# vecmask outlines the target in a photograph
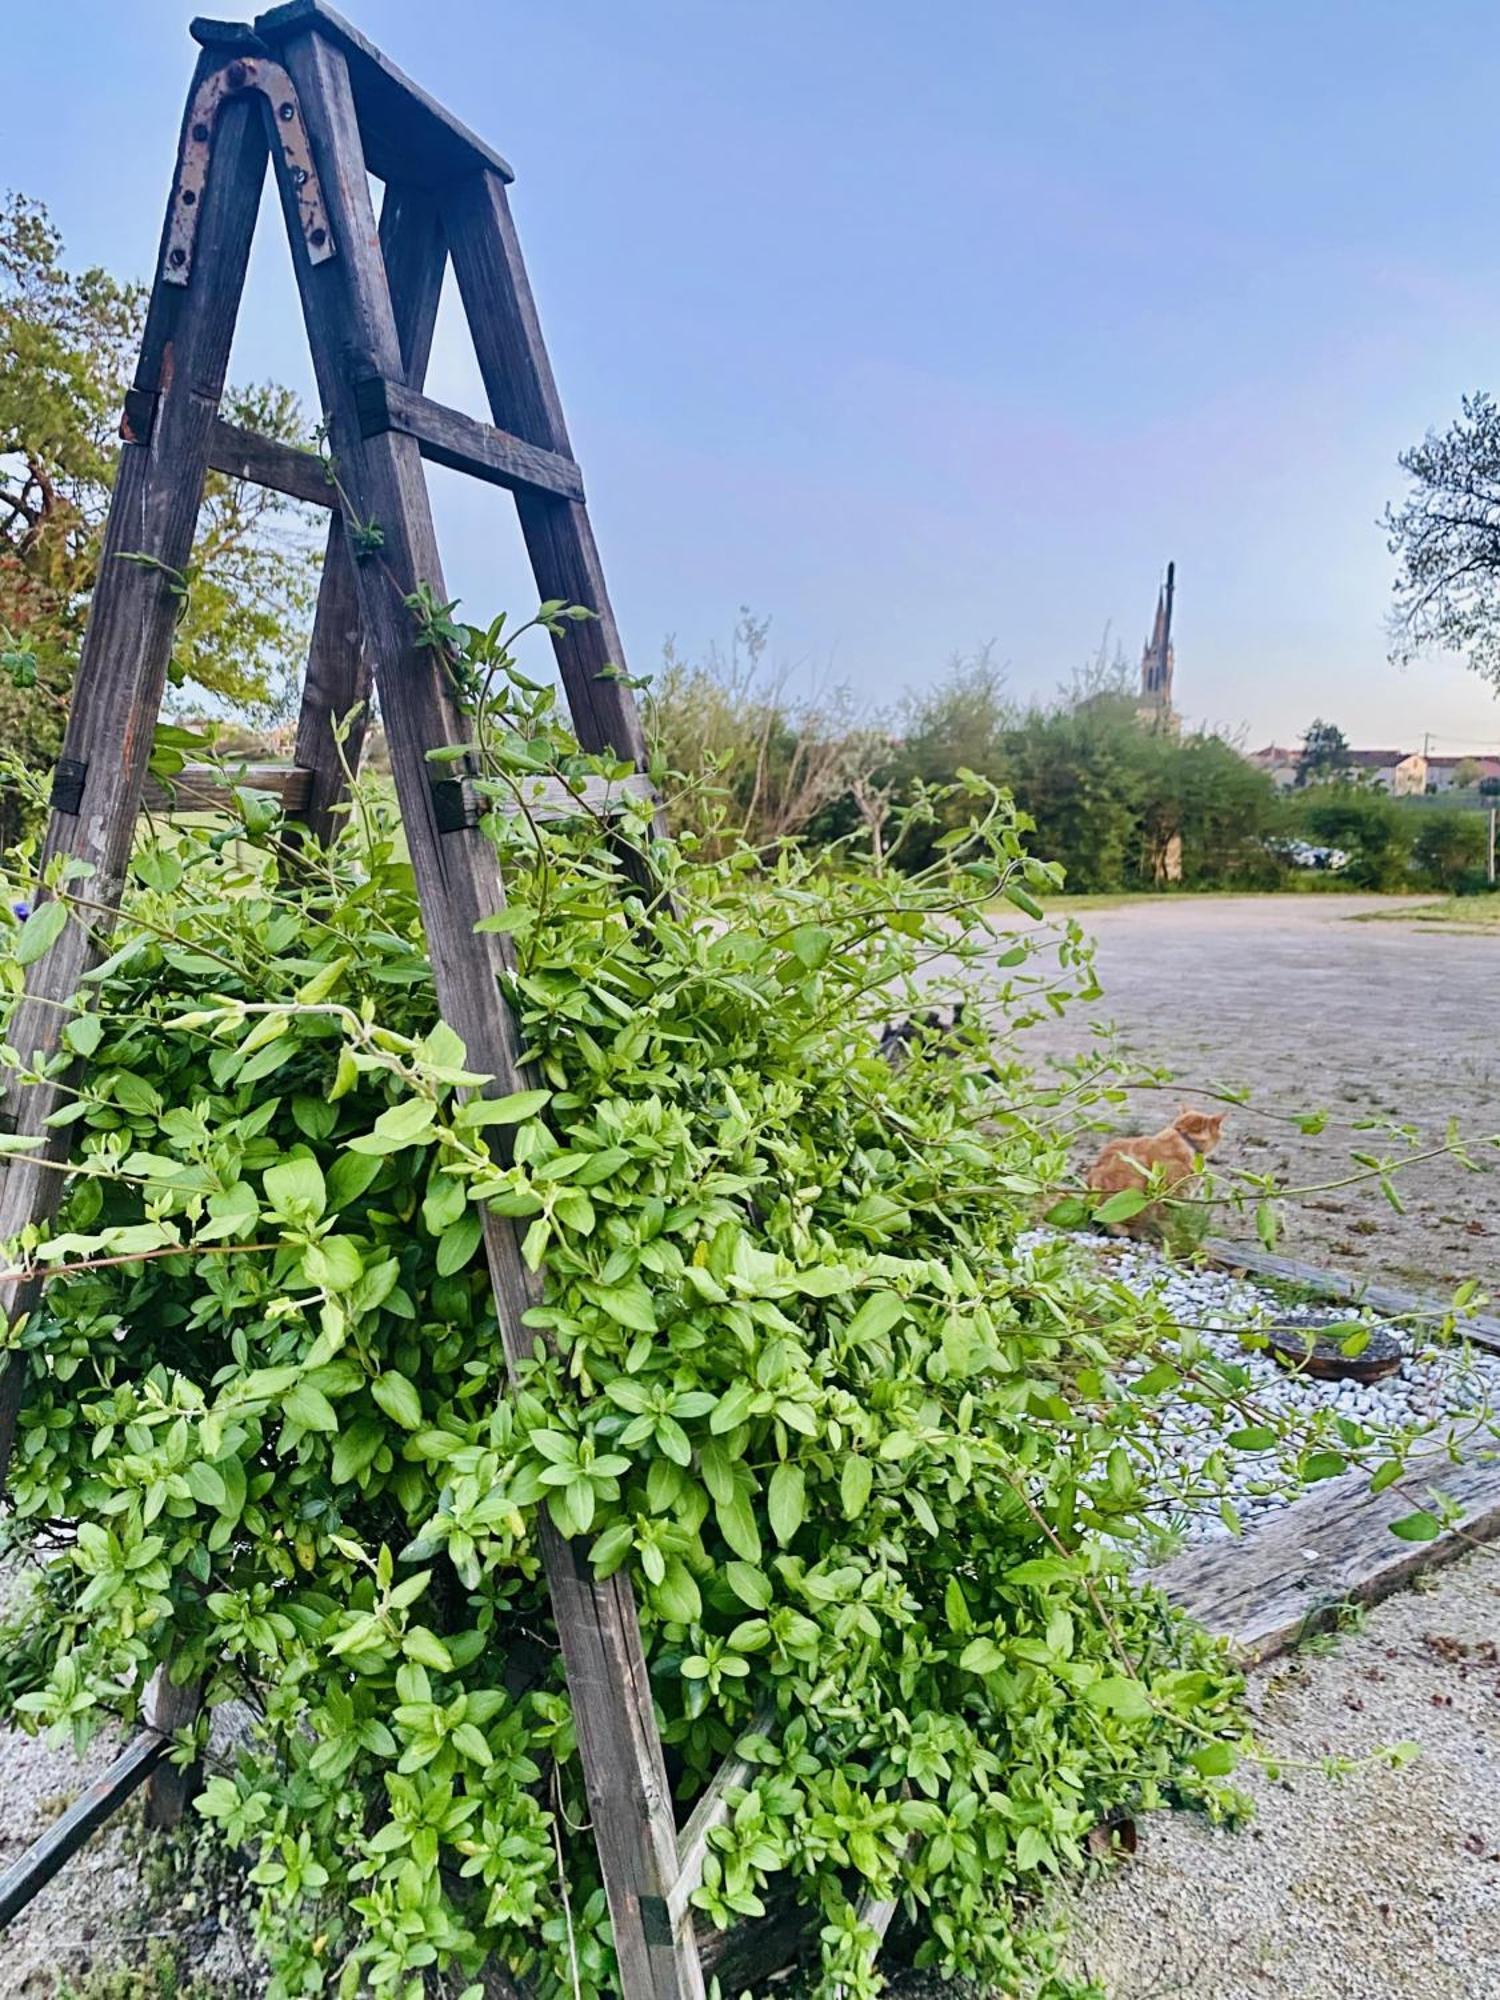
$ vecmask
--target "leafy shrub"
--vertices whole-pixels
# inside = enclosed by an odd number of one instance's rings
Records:
[[[970,819],[931,871],[908,879],[738,853],[709,867],[627,815],[633,878],[591,820],[490,819],[508,879],[513,998],[532,1082],[498,1102],[472,1093],[485,1061],[437,1020],[410,870],[379,792],[362,791],[343,840],[289,859],[266,841],[182,828],[138,851],[113,951],[81,993],[65,1039],[87,1062],[68,1101],[75,1165],[56,1231],[11,1253],[53,1268],[39,1311],[10,1334],[32,1363],[12,1478],[15,1540],[38,1555],[31,1598],[0,1632],[0,1714],[83,1741],[108,1714],[130,1715],[155,1664],[252,1703],[253,1732],[199,1803],[226,1843],[250,1847],[271,1993],[420,1994],[434,1967],[470,1977],[494,1951],[548,1995],[610,1991],[613,1955],[536,1540],[539,1512],[633,1580],[675,1790],[687,1801],[736,1742],[754,1770],[710,1857],[696,1905],[710,1926],[755,1916],[788,1889],[807,1912],[825,1991],[869,1992],[860,1896],[900,1894],[923,1923],[925,1962],[1010,1987],[1050,1961],[1030,1900],[1111,1808],[1214,1795],[1239,1737],[1233,1676],[1125,1571],[1129,1541],[1172,1468],[1152,1400],[1173,1387],[1215,1404],[1234,1372],[1149,1361],[1166,1331],[1157,1312],[1019,1234],[1068,1163],[1060,1103],[979,1028],[894,1071],[877,1053],[878,1028],[936,954],[965,974],[1001,953],[988,1000],[1019,1018],[1093,986],[1077,936],[1050,967],[986,929],[982,905],[1047,883],[1004,799],[973,780]],[[462,691],[502,685],[505,709],[478,718],[490,789],[591,767],[499,643],[418,606]],[[480,1242],[481,1206],[512,1219],[547,1286],[523,1390],[510,1395]],[[0,987],[14,997],[55,924],[46,907],[0,935]]]
[[[1350,784],[1309,787],[1288,800],[1289,829],[1314,843],[1342,849],[1350,859],[1340,874],[1340,884],[1356,889],[1394,890],[1409,886],[1415,817],[1381,789]]]
[[[1487,828],[1483,817],[1473,812],[1424,810],[1412,847],[1412,869],[1424,884],[1452,893],[1475,893],[1474,887],[1464,888],[1465,882],[1485,887],[1484,867],[1487,844]]]

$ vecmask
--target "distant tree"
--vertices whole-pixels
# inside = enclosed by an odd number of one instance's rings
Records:
[[[1464,758],[1455,766],[1453,775],[1455,787],[1467,789],[1476,785],[1482,773],[1482,766],[1477,758]]]
[[[1398,462],[1412,484],[1401,503],[1387,508],[1384,520],[1390,552],[1398,558],[1391,629],[1391,658],[1405,665],[1431,647],[1462,654],[1474,670],[1500,687],[1500,408],[1491,395],[1481,392],[1463,398],[1460,415],[1442,435],[1430,431],[1422,443],[1400,454]]]
[[[1347,775],[1351,768],[1349,745],[1342,731],[1336,725],[1316,718],[1306,732],[1298,759],[1296,783],[1299,787],[1334,781]]]
[[[145,290],[96,269],[70,272],[44,206],[14,193],[0,202],[0,743],[30,764],[46,764],[57,754],[119,452],[119,418],[141,331]],[[210,475],[172,666],[174,684],[188,683],[261,720],[283,707],[298,675],[318,565],[305,510],[265,489]],[[269,385],[227,394],[226,415],[287,442],[305,437],[306,427],[291,392]]]
[[[907,776],[935,784],[948,782],[956,771],[965,767],[990,778],[999,776],[1007,732],[1016,719],[1017,709],[1006,693],[1004,668],[995,660],[993,643],[987,643],[971,656],[956,656],[939,682],[908,697],[901,720],[902,770]]]

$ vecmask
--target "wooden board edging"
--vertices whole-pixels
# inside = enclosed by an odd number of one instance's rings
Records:
[[[1199,1246],[1202,1254],[1219,1267],[1301,1285],[1337,1303],[1359,1304],[1395,1316],[1417,1315],[1438,1322],[1452,1310],[1449,1303],[1435,1297],[1420,1295],[1354,1274],[1328,1270],[1265,1251],[1261,1246],[1210,1237]],[[1500,1353],[1500,1317],[1479,1313],[1456,1315],[1461,1335],[1484,1348]]]
[[[1310,1634],[1334,1624],[1344,1606],[1373,1604],[1422,1573],[1500,1534],[1500,1439],[1491,1450],[1476,1450],[1458,1462],[1433,1452],[1380,1494],[1371,1494],[1368,1472],[1350,1473],[1295,1502],[1241,1537],[1193,1545],[1148,1575],[1177,1607],[1215,1636],[1225,1638],[1241,1661],[1252,1665],[1271,1659]],[[1454,1519],[1430,1542],[1405,1541],[1391,1533],[1391,1523],[1434,1504],[1439,1496],[1457,1510]]]

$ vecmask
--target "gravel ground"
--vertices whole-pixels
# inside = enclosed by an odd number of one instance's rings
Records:
[[[1280,1779],[1241,1774],[1258,1810],[1248,1828],[1217,1831],[1195,1816],[1158,1814],[1141,1821],[1137,1859],[1069,1899],[1072,1969],[1097,1979],[1118,2000],[1500,2000],[1500,1562],[1484,1550],[1373,1610],[1364,1625],[1325,1654],[1303,1653],[1253,1677],[1252,1698],[1265,1748],[1287,1765]],[[1374,1764],[1336,1780],[1292,1762],[1366,1753],[1407,1739],[1421,1742],[1421,1756],[1400,1771]]]
[[[1249,1086],[1252,1106],[1231,1111],[1218,1161],[1301,1185],[1330,1181],[1350,1171],[1349,1148],[1394,1152],[1394,1143],[1350,1128],[1362,1118],[1389,1117],[1418,1124],[1426,1143],[1438,1144],[1451,1117],[1467,1136],[1500,1133],[1500,1066],[1486,998],[1500,972],[1500,935],[1459,935],[1417,924],[1354,921],[1365,911],[1393,909],[1396,899],[1338,894],[1265,897],[1173,897],[1083,911],[1079,919],[1096,938],[1104,999],[1026,1031],[1023,1044],[1039,1054],[1077,1054],[1091,1045],[1090,1022],[1113,1022],[1131,1056],[1153,1066],[1166,1064],[1184,1084]],[[1421,1289],[1494,1275],[1500,1227],[1496,1212],[1500,1152],[1490,1148],[1477,1175],[1448,1158],[1409,1170],[1400,1178],[1408,1213],[1398,1216],[1371,1183],[1307,1198],[1286,1212],[1286,1253]],[[1134,1130],[1158,1129],[1175,1113],[1180,1094],[1175,1090],[1136,1093],[1127,1120]],[[1333,1122],[1319,1137],[1300,1134],[1285,1115],[1324,1108]],[[1228,1213],[1214,1224],[1222,1235],[1250,1234],[1249,1218]]]
[[[1408,1329],[1397,1329],[1409,1351],[1396,1373],[1377,1382],[1330,1381],[1291,1371],[1241,1337],[1246,1329],[1324,1321],[1327,1308],[1285,1305],[1263,1286],[1216,1269],[1176,1265],[1150,1244],[1089,1236],[1076,1237],[1077,1254],[1097,1258],[1109,1275],[1139,1296],[1160,1299],[1178,1325],[1196,1330],[1211,1356],[1244,1371],[1250,1381],[1241,1418],[1248,1423],[1332,1411],[1375,1433],[1449,1428],[1443,1420],[1466,1414],[1488,1435],[1500,1410],[1500,1356],[1476,1349],[1425,1349]],[[1305,1493],[1305,1487],[1277,1473],[1276,1452],[1231,1457],[1228,1493],[1246,1530]],[[1175,1427],[1173,1463],[1188,1480],[1219,1443],[1226,1425],[1219,1412],[1163,1396],[1157,1408]],[[1182,1513],[1173,1523],[1188,1541],[1229,1535],[1216,1504]],[[1340,1309],[1339,1320],[1378,1323],[1372,1314]],[[1029,1240],[1045,1243],[1054,1233],[1038,1229]]]
[[[0,1992],[9,2000],[39,2000],[56,1993],[62,1976],[79,1977],[101,1952],[105,1963],[116,1963],[125,1937],[139,1925],[140,1879],[138,1813],[128,1811],[102,1829],[5,1932],[0,1967]],[[0,1832],[0,1867],[8,1866],[54,1822],[86,1785],[99,1776],[118,1752],[120,1740],[111,1733],[96,1739],[80,1764],[68,1749],[51,1750],[40,1740],[0,1730],[0,1795],[5,1806]]]

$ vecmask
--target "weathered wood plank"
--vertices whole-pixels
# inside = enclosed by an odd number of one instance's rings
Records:
[[[443,191],[441,198],[453,262],[494,424],[526,443],[571,461],[573,453],[501,177],[482,171]],[[553,643],[576,734],[589,752],[609,751],[643,769],[648,758],[635,694],[622,678],[626,661],[584,503],[532,490],[517,492],[517,511],[541,598],[583,605],[596,613],[595,619],[568,624]]]
[[[0,1931],[28,1904],[103,1823],[111,1817],[151,1775],[170,1750],[168,1739],[149,1728],[134,1737],[103,1775],[86,1788],[66,1811],[0,1876]]]
[[[1207,1630],[1228,1640],[1247,1663],[1271,1658],[1307,1634],[1333,1623],[1342,1605],[1374,1603],[1418,1574],[1500,1533],[1500,1457],[1476,1454],[1456,1465],[1435,1454],[1380,1494],[1372,1496],[1368,1474],[1358,1472],[1332,1481],[1240,1537],[1189,1548],[1150,1574],[1173,1602]],[[1431,1504],[1439,1493],[1459,1509],[1456,1523],[1430,1542],[1407,1542],[1391,1534],[1391,1523]]]
[[[579,502],[585,498],[581,472],[573,459],[539,448],[393,382],[373,377],[357,385],[357,401],[366,437],[388,430],[399,430],[416,438],[424,458],[515,492],[541,491]]]
[[[1303,1286],[1337,1303],[1359,1304],[1393,1316],[1417,1315],[1435,1327],[1450,1310],[1449,1302],[1430,1296],[1421,1296],[1359,1275],[1323,1269],[1265,1251],[1261,1246],[1209,1237],[1199,1247],[1214,1263],[1255,1276],[1271,1277]],[[1500,1351],[1500,1317],[1474,1313],[1457,1315],[1459,1332],[1477,1345]]]
[[[441,797],[445,825],[476,826],[488,813],[528,817],[543,821],[592,816],[609,818],[633,803],[658,804],[655,789],[645,774],[633,773],[621,778],[586,777],[566,780],[557,776],[517,776],[513,795],[481,796],[467,780],[437,780],[435,787]]]
[[[299,819],[315,839],[326,842],[337,831],[350,773],[359,769],[370,717],[371,669],[364,643],[354,565],[344,522],[337,513],[330,525],[298,721],[295,762],[312,773],[308,796],[299,809]],[[446,246],[436,205],[428,194],[395,182],[387,186],[381,205],[379,235],[405,381],[417,387],[425,381],[446,265]],[[350,717],[341,753],[335,738],[335,726]]]
[[[729,1794],[744,1787],[756,1768],[749,1759],[732,1752],[719,1766],[678,1837],[677,1848],[678,1873],[667,1900],[674,1918],[688,1909],[692,1895],[702,1883],[704,1863],[713,1831],[726,1824],[735,1809]],[[760,1733],[768,1724],[769,1716],[756,1716],[741,1734]]]
[[[314,28],[342,52],[348,67],[368,169],[382,179],[432,188],[481,166],[508,182],[514,175],[504,159],[405,74],[384,53],[323,0],[289,0],[255,17],[254,34],[273,45]]]
[[[148,776],[143,793],[143,809],[160,814],[235,811],[232,792],[241,788],[275,797],[289,815],[302,816],[312,792],[313,773],[298,767],[257,763],[236,767],[231,760],[222,766],[187,765],[170,780]]]
[[[212,469],[233,478],[245,480],[308,504],[334,510],[338,505],[336,489],[329,478],[326,461],[314,451],[288,445],[219,418],[215,420],[210,435],[208,461]]]
[[[377,251],[353,92],[344,53],[327,35],[308,32],[287,38],[282,52],[299,94],[340,249],[339,258],[313,266],[295,228],[290,229],[297,280],[341,484],[361,521],[378,523],[383,539],[377,557],[356,567],[362,623],[374,667],[441,1011],[499,1092],[514,1090],[522,1080],[515,1028],[499,988],[506,946],[495,934],[476,935],[475,923],[504,907],[493,847],[478,830],[444,831],[437,816],[427,752],[469,740],[439,662],[420,644],[405,600],[420,582],[446,595],[416,439],[394,431],[363,437],[353,384],[371,374],[395,380],[402,362],[385,271]],[[701,2000],[702,1976],[690,1932],[667,1921],[666,1895],[676,1871],[675,1829],[633,1600],[626,1577],[596,1583],[583,1547],[563,1541],[543,1516],[541,1536],[624,1990],[631,2000]],[[533,1336],[521,1320],[539,1292],[510,1221],[486,1213],[484,1242],[509,1366],[530,1355]],[[284,207],[296,198],[279,176]]]
[[[202,1785],[201,1759],[181,1770],[165,1758],[158,1763],[148,1782],[144,1824],[152,1830],[168,1830],[177,1826]],[[203,1681],[197,1677],[180,1686],[173,1683],[165,1665],[158,1669],[148,1694],[147,1713],[151,1730],[169,1745],[176,1732],[193,1724],[202,1705]]]
[[[74,856],[90,865],[89,899],[113,909],[121,893],[180,605],[172,580],[189,562],[217,410],[264,177],[266,142],[260,103],[246,98],[228,101],[220,114],[197,238],[202,272],[185,287],[154,286],[133,388],[154,410],[148,439],[122,447],[93,602],[76,677],[59,776],[58,805],[50,820],[38,874],[61,857]],[[6,1038],[25,1060],[54,1053],[81,975],[97,957],[102,919],[86,929],[75,920],[28,973],[27,993],[12,1016]],[[70,1139],[64,1130],[51,1133],[38,1155],[10,1157],[0,1171],[0,1243],[51,1214],[64,1178],[45,1164],[64,1156]],[[10,1077],[3,1110],[11,1128],[23,1135],[47,1134],[46,1119],[56,1102],[56,1084],[29,1084]],[[0,1485],[8,1462],[25,1376],[19,1360],[11,1359],[0,1382]],[[0,1316],[12,1324],[34,1307],[37,1286],[12,1280],[0,1285]],[[193,80],[193,91],[216,59],[204,52]]]
[[[655,805],[656,793],[648,778],[638,772],[616,780],[591,776],[568,780],[552,775],[518,777],[515,795],[482,799],[469,784],[459,784],[457,802],[443,822],[449,825],[451,813],[462,814],[461,824],[472,827],[490,812],[547,821],[588,816],[610,817],[636,801]],[[297,766],[251,763],[237,767],[230,759],[223,766],[187,765],[171,779],[148,777],[143,794],[143,808],[160,814],[235,811],[232,793],[241,788],[275,797],[288,817],[307,817],[317,774]]]

